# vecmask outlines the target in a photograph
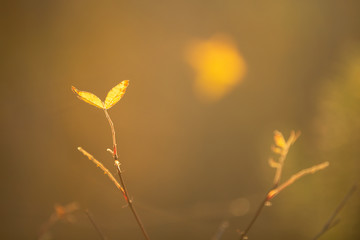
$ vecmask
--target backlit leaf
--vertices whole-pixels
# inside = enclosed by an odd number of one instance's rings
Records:
[[[77,94],[78,98],[86,102],[99,108],[104,109],[104,103],[95,95],[89,92],[84,91],[80,91],[73,86],[72,87],[72,91]]]
[[[123,81],[114,87],[109,91],[105,100],[104,107],[106,109],[108,109],[115,105],[123,96],[129,83],[129,81],[127,80],[125,80]]]
[[[278,147],[283,148],[286,146],[286,142],[281,132],[280,132],[276,130],[274,132],[274,139],[275,143]]]

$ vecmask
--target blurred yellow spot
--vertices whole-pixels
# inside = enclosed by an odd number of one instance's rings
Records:
[[[196,76],[195,80],[194,89],[196,93],[202,100],[209,101],[219,100],[221,98],[225,95],[241,81],[246,71],[245,62],[231,38],[223,35],[214,35],[211,39],[203,41],[194,41],[188,45],[186,57],[188,61],[195,71]]]
[[[320,141],[318,142],[319,146],[323,151],[335,153],[335,150],[347,153],[346,158],[352,158],[351,152],[354,149],[351,144],[358,145],[360,128],[360,113],[359,109],[360,103],[360,45],[348,45],[344,50],[342,58],[340,58],[338,66],[332,77],[326,81],[321,90],[319,98],[319,103],[318,108],[319,114],[314,123],[321,137]]]

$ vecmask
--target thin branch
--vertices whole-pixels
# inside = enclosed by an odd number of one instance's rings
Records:
[[[330,229],[339,223],[339,219],[335,219],[336,217],[345,205],[349,199],[354,193],[357,190],[358,184],[354,184],[350,190],[347,193],[343,199],[340,203],[336,208],[335,210],[320,232],[312,239],[315,240],[317,239]]]
[[[85,213],[93,226],[98,233],[100,237],[102,240],[106,240],[108,239],[101,230],[97,223],[95,221],[92,215],[87,208],[86,210],[84,210]]]
[[[295,131],[292,131],[288,140],[289,141],[285,141],[282,133],[276,130],[274,132],[274,139],[275,145],[272,145],[271,148],[273,152],[280,155],[277,162],[271,158],[269,162],[270,166],[275,168],[276,170],[274,177],[273,184],[272,188],[267,193],[265,197],[259,206],[254,216],[245,230],[240,233],[240,240],[247,239],[247,234],[259,216],[268,200],[268,195],[271,190],[276,188],[279,184],[282,173],[283,166],[288,153],[290,147],[296,140],[300,134],[300,132],[295,133]]]
[[[282,175],[282,171],[288,152],[290,148],[295,142],[300,135],[301,133],[300,131],[294,132],[296,131],[291,131],[290,136],[286,142],[281,132],[280,132],[276,130],[274,132],[274,138],[276,146],[272,146],[272,151],[280,155],[276,166],[276,172],[274,178],[274,184],[273,188],[277,187],[280,181],[281,175]]]
[[[127,202],[142,232],[145,238],[145,239],[149,240],[150,239],[133,205],[133,203],[129,196],[126,185],[125,184],[120,167],[120,162],[118,161],[117,148],[116,140],[115,131],[114,125],[106,109],[104,109],[105,114],[108,121],[110,125],[112,133],[113,147],[113,156],[117,170],[125,199]]]
[[[244,240],[247,239],[247,235],[249,231],[259,216],[265,205],[268,200],[266,194],[266,196],[259,206],[254,216],[245,230],[240,233],[240,240]]]
[[[286,142],[281,132],[277,131],[274,131],[274,137],[275,145],[272,146],[272,151],[275,153],[280,155],[277,162],[271,158],[269,161],[270,166],[276,168],[274,179],[273,186],[270,191],[268,191],[265,197],[258,208],[254,216],[245,230],[240,233],[240,240],[247,239],[247,235],[249,231],[255,222],[258,218],[263,209],[271,199],[281,191],[290,185],[303,176],[320,170],[325,168],[329,165],[328,161],[323,163],[301,171],[295,174],[288,180],[284,183],[279,186],[279,184],[282,173],[283,166],[289,150],[294,143],[300,135],[300,132],[291,131],[290,136]]]
[[[117,147],[116,141],[116,137],[114,125],[106,109],[104,109],[105,114],[111,128],[112,133],[113,149],[113,156],[114,160],[118,160]]]
[[[273,188],[266,194],[266,196],[263,201],[262,201],[255,214],[248,226],[240,235],[240,240],[243,240],[247,238],[247,234],[260,214],[263,208],[266,204],[270,200],[280,192],[284,189],[289,186],[297,180],[302,177],[308,174],[313,173],[314,173],[327,167],[329,165],[328,161],[318,165],[316,165],[310,168],[304,169],[295,174],[289,179],[284,183],[277,187]]]
[[[268,193],[267,200],[269,200],[273,198],[275,196],[281,191],[292,184],[300,178],[306,175],[311,174],[312,174],[329,166],[329,162],[325,162],[323,163],[322,163],[306,169],[304,169],[293,175],[285,182],[279,186],[272,190]]]
[[[123,188],[113,176],[109,170],[100,162],[97,160],[90,154],[81,147],[78,147],[78,150],[83,154],[90,160],[98,167],[105,172],[103,173],[109,177],[109,178],[115,185],[124,195],[125,197],[125,192]]]
[[[119,177],[121,184],[124,188],[124,192],[129,206],[143,234],[145,238],[145,239],[150,240],[149,236],[146,231],[135,209],[132,201],[129,196],[124,180],[122,176],[122,172],[121,172],[119,160],[118,162],[116,159],[115,163]]]
[[[281,156],[279,158],[278,163],[278,167],[277,165],[276,170],[274,178],[274,187],[275,187],[279,184],[281,176],[284,163],[285,160],[287,155],[287,151],[285,154],[281,154]]]

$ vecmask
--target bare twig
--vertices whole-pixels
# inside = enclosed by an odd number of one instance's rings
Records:
[[[266,196],[259,206],[254,216],[245,230],[240,233],[240,240],[244,240],[247,239],[247,235],[249,231],[259,216],[266,203],[268,200],[267,201],[267,196]]]
[[[116,141],[116,137],[114,125],[107,111],[107,109],[104,109],[104,112],[107,119],[111,128],[112,133],[113,149],[113,156],[114,160],[118,160],[117,147]]]
[[[104,234],[98,225],[95,221],[92,215],[87,208],[86,210],[84,210],[85,213],[88,218],[95,229],[98,233],[100,238],[103,240],[107,240],[108,239]]]
[[[128,191],[124,181],[120,167],[120,162],[118,161],[117,148],[114,125],[106,109],[104,109],[105,114],[111,128],[112,133],[113,145],[113,156],[120,181],[125,199],[127,202],[142,232],[145,238],[145,239],[149,240],[150,239],[135,209],[132,201],[129,197]]]
[[[339,219],[335,219],[336,217],[345,205],[349,199],[354,193],[357,190],[358,184],[354,184],[350,190],[347,193],[343,199],[337,207],[329,219],[323,227],[322,230],[312,239],[315,240],[317,239],[330,229],[332,228],[339,223],[340,220]]]
[[[78,150],[83,154],[90,160],[98,167],[105,172],[103,173],[109,177],[109,178],[115,185],[124,195],[125,197],[125,192],[123,188],[113,176],[109,170],[100,162],[97,160],[90,154],[81,147],[78,147]]]
[[[302,177],[309,174],[312,174],[329,166],[329,162],[324,162],[322,163],[306,169],[304,169],[293,175],[285,182],[279,186],[272,190],[268,193],[267,200],[269,200],[273,198],[275,196],[281,191],[292,184],[297,180]]]
[[[149,236],[146,231],[136,211],[132,201],[129,196],[126,186],[123,179],[121,170],[119,161],[116,160],[115,163],[119,177],[121,183],[124,188],[125,194],[127,201],[128,204],[143,234],[145,238],[145,239],[149,240],[150,239]]]

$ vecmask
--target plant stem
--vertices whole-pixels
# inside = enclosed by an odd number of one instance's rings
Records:
[[[285,149],[287,150],[283,153],[281,155],[279,158],[278,163],[279,161],[279,165],[276,169],[276,172],[274,178],[274,188],[278,186],[280,181],[281,176],[284,163],[284,162],[286,158],[288,149]]]
[[[309,174],[313,174],[320,170],[321,170],[329,166],[329,162],[323,162],[323,163],[316,165],[306,169],[304,169],[291,176],[289,179],[280,185],[279,186],[275,185],[273,189],[268,193],[268,200],[272,199],[275,196],[280,192],[289,186],[302,177]]]
[[[115,178],[111,173],[101,162],[96,159],[89,153],[81,147],[78,147],[78,150],[90,160],[98,167],[105,172],[103,173],[109,177],[109,178],[115,185],[123,194],[125,196],[124,190],[120,184],[119,184]]]
[[[247,238],[247,234],[253,225],[255,221],[256,221],[265,205],[265,204],[268,200],[268,193],[271,191],[268,191],[264,199],[259,206],[254,216],[246,229],[242,232],[241,232],[240,236],[240,240],[243,240]]]
[[[97,224],[94,220],[91,214],[87,208],[86,210],[84,210],[85,213],[93,226],[98,233],[101,239],[106,240],[107,240],[107,238],[101,230]]]
[[[126,186],[123,179],[121,170],[120,165],[121,164],[117,161],[115,161],[115,164],[117,168],[117,171],[119,176],[120,182],[123,187],[128,205],[132,212],[143,234],[145,238],[145,239],[150,240],[150,239],[135,209],[132,201],[129,196]]]
[[[117,148],[116,140],[115,131],[114,125],[106,109],[104,109],[105,114],[108,121],[110,125],[112,133],[113,147],[113,156],[117,170],[119,176],[120,182],[124,191],[123,192],[126,200],[143,234],[145,238],[145,239],[150,240],[150,239],[133,205],[132,201],[129,197],[128,191],[124,181],[120,167],[120,162],[118,161]]]
[[[354,184],[337,207],[329,219],[326,223],[323,228],[313,239],[314,240],[318,239],[321,236],[330,229],[334,226],[340,221],[336,220],[335,219],[338,214],[345,205],[349,199],[353,194],[356,190],[358,186],[357,184]]]
[[[114,160],[118,160],[117,150],[116,137],[114,125],[106,109],[104,109],[105,114],[111,128],[112,133],[113,149],[113,156]]]

